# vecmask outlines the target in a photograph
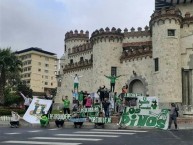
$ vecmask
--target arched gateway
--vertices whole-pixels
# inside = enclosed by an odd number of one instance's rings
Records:
[[[146,79],[141,76],[135,75],[136,76],[132,76],[128,81],[129,93],[140,93],[145,96],[146,96],[146,95],[148,91],[147,87],[148,85],[147,81],[146,80]]]

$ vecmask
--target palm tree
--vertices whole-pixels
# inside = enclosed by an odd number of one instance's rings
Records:
[[[14,74],[19,74],[17,73],[21,71],[21,69],[22,63],[11,50],[11,48],[3,48],[5,49],[0,49],[0,105],[3,105],[5,100],[4,99],[4,90],[10,76],[14,76]]]

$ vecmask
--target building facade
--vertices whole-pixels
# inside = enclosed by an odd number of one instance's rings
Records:
[[[81,29],[80,33],[78,30],[67,32],[65,36],[65,56],[62,56],[60,74],[61,85],[58,89],[58,94],[56,102],[60,103],[62,95],[72,96],[73,82],[72,74],[84,75],[80,80],[80,86],[79,90],[86,90],[89,92],[96,92],[99,87],[100,86],[104,85],[109,88],[110,86],[110,81],[103,75],[110,75],[114,74],[118,75],[122,75],[116,82],[116,86],[115,91],[120,93],[122,88],[126,83],[129,87],[129,93],[141,93],[144,95],[157,96],[162,106],[169,105],[170,102],[178,102],[184,105],[190,106],[193,105],[193,91],[192,86],[193,80],[192,76],[193,62],[193,5],[192,1],[179,1],[179,3],[173,3],[172,7],[161,8],[156,5],[157,10],[152,15],[148,26],[145,26],[144,30],[140,27],[131,29],[129,32],[127,28],[123,30],[114,28],[110,29],[108,27],[104,29],[102,28],[93,32],[90,38],[88,30],[84,33]]]
[[[43,50],[39,48],[32,48],[34,47],[30,48],[19,51],[16,52],[17,55],[22,62],[23,63],[22,68],[21,78],[22,82],[26,84],[32,89],[34,93],[43,93],[48,89],[52,89],[57,87],[57,82],[56,77],[58,66],[58,62],[56,54],[46,51]]]

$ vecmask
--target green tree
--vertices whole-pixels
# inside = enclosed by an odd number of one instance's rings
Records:
[[[2,48],[4,49],[0,49],[0,105],[4,105],[5,99],[4,92],[6,85],[10,85],[12,82],[12,85],[14,85],[15,77],[18,76],[19,72],[21,71],[22,63],[11,50],[11,48]],[[10,77],[11,76],[13,77]]]
[[[33,90],[31,89],[25,84],[20,83],[17,87],[17,91],[20,92],[22,92],[25,96],[28,95],[30,97],[32,97]]]

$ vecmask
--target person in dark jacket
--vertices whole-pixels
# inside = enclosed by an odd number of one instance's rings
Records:
[[[60,126],[63,127],[64,123],[64,119],[62,119],[59,115],[58,117],[55,121],[56,126],[59,128]],[[60,114],[62,114],[62,111],[60,111]]]
[[[77,121],[79,122],[74,122],[74,128],[77,128],[78,125],[80,129],[81,128],[83,124],[83,122],[81,121]],[[77,112],[77,115],[76,113],[74,117],[75,119],[79,119],[83,118],[81,114],[79,113],[81,112]]]
[[[169,122],[169,126],[168,129],[171,129],[172,121],[174,121],[175,129],[179,128],[178,127],[177,124],[177,120],[179,108],[177,107],[176,106],[174,103],[171,103],[170,116]]]
[[[95,128],[97,128],[97,126],[102,126],[100,127],[104,128],[105,123],[101,122],[102,123],[95,123],[94,129]],[[104,117],[104,116],[103,112],[99,112],[99,116],[97,117]]]
[[[103,102],[104,101],[105,93],[105,86],[101,87],[100,86],[97,92],[98,93],[99,93],[100,98],[100,102]]]
[[[104,109],[105,115],[105,117],[109,117],[109,108],[110,102],[108,101],[108,97],[107,99],[106,97],[102,103]]]

